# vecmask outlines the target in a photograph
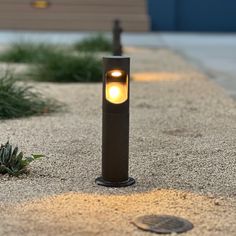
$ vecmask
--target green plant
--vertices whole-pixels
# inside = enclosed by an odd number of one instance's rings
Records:
[[[7,174],[14,176],[19,176],[20,174],[27,173],[28,171],[27,166],[33,161],[39,158],[43,157],[43,155],[32,155],[28,157],[24,156],[23,152],[18,152],[18,147],[13,148],[13,147],[8,141],[5,145],[1,145],[0,148],[0,174]]]
[[[7,50],[2,52],[0,55],[0,61],[10,62],[21,63],[35,63],[42,62],[48,57],[55,54],[59,53],[59,51],[55,46],[47,44],[40,43],[22,42],[16,42],[11,44]]]
[[[102,75],[102,69],[101,62],[92,55],[82,55],[78,56],[66,54],[66,53],[55,56],[51,56],[46,59],[43,63],[36,65],[31,68],[30,75],[32,79],[40,81],[59,82],[97,82],[101,81]]]
[[[12,74],[6,72],[4,75],[0,76],[0,119],[6,119],[13,118],[24,117],[32,115],[38,115],[56,111],[59,109],[60,105],[56,101],[49,99],[43,98],[38,92],[34,92],[30,86],[26,86],[23,84],[18,84],[16,80]]]
[[[112,50],[112,41],[108,38],[100,34],[97,35],[92,37],[90,37],[86,38],[79,42],[75,43],[74,48],[80,51],[96,52],[100,51],[107,52],[111,52]]]

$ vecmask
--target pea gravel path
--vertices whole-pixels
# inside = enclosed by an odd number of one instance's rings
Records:
[[[6,176],[0,176],[0,235],[10,236],[23,235],[83,235],[154,235],[139,230],[132,223],[134,217],[144,214],[171,214],[187,218],[194,224],[195,228],[184,235],[225,236],[236,236],[236,103],[219,87],[173,52],[163,49],[154,50],[130,48],[126,51],[132,58],[133,78],[137,80],[132,82],[131,101],[130,166],[130,175],[137,179],[137,184],[127,188],[113,189],[96,186],[93,180],[100,175],[101,163],[101,84],[36,84],[36,87],[48,95],[66,103],[68,112],[46,116],[4,121],[0,121],[1,143],[9,139],[27,153],[42,153],[48,156],[32,164],[30,175],[19,178],[10,178]]]

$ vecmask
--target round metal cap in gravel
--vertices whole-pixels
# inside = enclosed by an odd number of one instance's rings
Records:
[[[137,227],[143,230],[161,234],[176,233],[182,233],[192,229],[193,228],[193,224],[187,220],[183,219],[183,218],[167,215],[144,215],[146,216],[141,216],[136,218],[133,222]]]

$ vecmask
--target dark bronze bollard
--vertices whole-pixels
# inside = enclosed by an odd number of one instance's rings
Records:
[[[135,183],[134,179],[128,176],[129,166],[129,110],[130,66],[130,57],[112,56],[114,57],[104,57],[103,60],[104,69],[103,76],[103,108],[102,131],[102,176],[96,179],[96,184],[110,187],[123,187],[131,185]]]
[[[113,55],[116,56],[122,56],[122,52],[121,35],[123,30],[122,29],[120,25],[120,22],[117,18],[115,21],[114,19],[113,32]]]

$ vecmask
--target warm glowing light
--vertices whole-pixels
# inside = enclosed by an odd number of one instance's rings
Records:
[[[122,74],[122,72],[118,70],[115,70],[111,72],[111,75],[114,77],[120,77]]]
[[[33,7],[41,9],[47,8],[49,6],[49,2],[45,0],[37,0],[33,2],[32,5]]]
[[[171,72],[137,72],[139,73],[135,73],[131,76],[133,76],[133,80],[140,81],[175,81],[184,79],[188,79],[192,77],[194,77],[194,73],[188,73],[187,75],[183,73]]]
[[[106,93],[105,95],[107,100],[112,103],[116,104],[120,104],[124,102],[128,99],[128,78],[126,74],[123,70],[118,69],[114,69],[109,71],[106,73],[106,83],[105,85]]]
[[[106,99],[112,103],[117,104],[119,104],[125,102],[127,99],[127,86],[124,84],[117,82],[111,82],[106,85]]]
[[[110,98],[114,99],[114,100],[118,98],[120,95],[120,91],[119,87],[115,86],[113,86],[109,88],[109,94]]]

